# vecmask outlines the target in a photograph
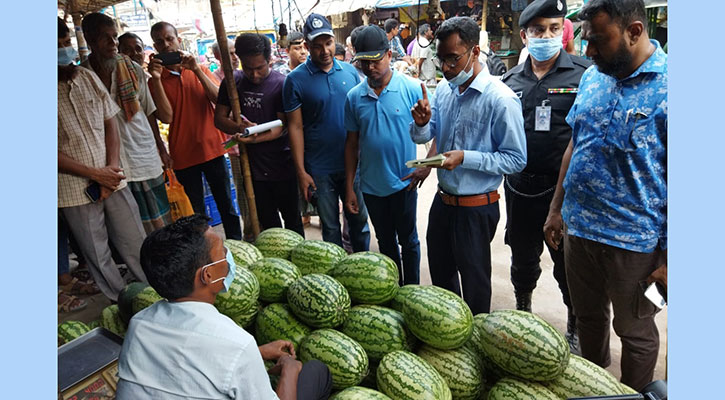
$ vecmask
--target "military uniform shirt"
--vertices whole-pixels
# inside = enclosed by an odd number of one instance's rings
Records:
[[[525,62],[513,68],[502,77],[503,82],[507,84],[521,101],[526,137],[528,159],[524,172],[535,174],[558,176],[562,158],[571,137],[571,128],[566,121],[566,117],[576,98],[576,91],[583,73],[591,65],[590,61],[577,56],[570,55],[562,49],[552,69],[539,80],[532,70],[531,59],[527,58]],[[550,131],[535,131],[536,108],[543,104],[551,107]]]

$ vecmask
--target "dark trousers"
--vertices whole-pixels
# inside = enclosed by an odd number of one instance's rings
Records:
[[[298,377],[297,386],[297,399],[302,400],[326,400],[330,396],[332,388],[332,380],[330,372],[327,366],[323,363],[317,360],[310,360],[304,364]]]
[[[640,285],[664,260],[661,252],[641,253],[626,250],[582,238],[566,235],[565,242],[566,272],[575,314],[582,356],[603,367],[610,365],[610,303],[614,313],[612,323],[615,331],[622,341],[621,381],[638,391],[651,381],[657,361],[659,346],[659,334],[654,318],[658,309],[645,297]]]
[[[221,218],[226,238],[231,239],[242,240],[240,218],[235,213],[232,202],[230,181],[224,157],[220,156],[206,162],[183,169],[175,169],[174,172],[180,183],[184,186],[185,192],[188,196],[195,213],[207,215],[204,201],[202,177],[203,172],[212,194]]]
[[[459,273],[463,291],[463,297],[474,314],[489,312],[491,299],[491,252],[490,247],[500,216],[498,202],[483,206],[475,207],[447,206],[443,203],[439,195],[436,195],[430,210],[427,237],[429,267],[433,284],[452,291],[460,295]]]
[[[418,238],[416,225],[417,191],[404,189],[388,196],[380,197],[363,193],[369,216],[374,226],[380,252],[393,260],[399,268],[399,284],[419,284],[420,244]],[[401,253],[399,245],[402,249],[402,268],[401,265]]]
[[[60,209],[58,211],[58,276],[63,275],[69,273],[70,269],[69,265],[68,242],[68,228],[66,223],[61,214]]]
[[[283,227],[280,218],[280,213],[284,222],[284,227],[298,233],[304,237],[304,231],[301,219],[298,200],[298,187],[296,177],[285,181],[253,181],[255,200],[260,225],[262,230],[274,227]]]
[[[563,301],[567,307],[572,308],[566,279],[563,244],[556,250],[546,244],[544,239],[543,228],[548,212],[550,203],[553,196],[553,190],[546,192],[550,188],[555,187],[557,177],[551,176],[538,177],[520,174],[508,175],[505,185],[506,212],[507,216],[505,237],[505,243],[509,245],[512,253],[511,262],[511,281],[516,291],[524,293],[533,291],[542,272],[540,265],[540,258],[545,244],[554,263],[553,273],[562,294]],[[528,196],[545,193],[546,194],[535,197]]]

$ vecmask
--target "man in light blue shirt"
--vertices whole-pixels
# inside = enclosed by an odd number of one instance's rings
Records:
[[[491,296],[491,262],[490,245],[500,216],[497,189],[501,183],[504,175],[521,171],[526,166],[526,147],[521,106],[517,97],[505,84],[486,73],[478,61],[480,28],[471,17],[454,17],[444,22],[438,30],[437,60],[447,81],[439,83],[432,103],[425,97],[412,108],[414,122],[410,124],[410,135],[416,143],[424,143],[434,138],[438,150],[447,158],[438,171],[439,190],[430,209],[427,237],[429,265],[433,284],[460,294],[459,275],[463,288],[463,296],[473,313],[489,312]]]
[[[129,324],[119,359],[119,381],[116,394],[118,399],[236,399],[261,400],[326,399],[331,389],[331,378],[326,365],[316,361],[303,365],[295,359],[295,349],[291,342],[280,340],[258,347],[253,337],[228,317],[218,312],[214,305],[217,293],[228,290],[234,279],[236,268],[232,254],[223,245],[222,239],[208,226],[209,217],[195,214],[151,233],[145,240],[141,249],[141,263],[151,285],[164,299],[136,314]],[[280,376],[276,392],[271,387],[268,373]],[[266,372],[263,360],[276,360],[276,365]]]
[[[345,194],[345,181],[344,148],[345,144],[344,107],[347,92],[361,81],[352,64],[340,62],[334,58],[335,42],[331,25],[325,17],[318,14],[310,14],[304,26],[305,45],[309,51],[309,59],[290,73],[286,78],[283,89],[283,106],[287,116],[289,137],[293,160],[297,171],[299,188],[307,201],[316,199],[322,227],[323,240],[343,246],[339,214],[339,205]],[[356,191],[361,208],[360,214],[344,213],[348,223],[351,246],[354,252],[369,250],[369,228],[367,224],[367,214],[357,182]]]
[[[666,293],[667,279],[667,131],[668,98],[667,56],[656,41],[650,40],[647,29],[648,17],[642,0],[590,0],[581,11],[584,38],[588,40],[586,54],[593,59],[595,66],[588,68],[582,77],[577,97],[566,119],[572,129],[572,136],[562,162],[557,189],[551,203],[544,231],[547,243],[558,247],[563,235],[567,279],[577,324],[582,356],[604,368],[610,365],[610,322],[622,342],[621,381],[639,391],[652,380],[659,354],[659,332],[654,318],[659,309],[643,295],[648,285],[657,282]]]
[[[353,60],[359,62],[367,78],[348,93],[345,108],[345,127],[348,132],[345,151],[346,171],[346,208],[353,213],[359,213],[354,187],[359,152],[361,188],[370,217],[375,229],[380,251],[392,259],[399,268],[399,284],[419,284],[420,247],[416,226],[417,193],[415,189],[429,174],[430,168],[414,170],[405,166],[405,161],[415,159],[416,148],[408,132],[412,117],[408,111],[422,96],[420,84],[390,68],[392,53],[385,33],[380,27],[372,25],[362,30],[357,36],[354,43],[356,55]],[[402,268],[400,246],[402,250]]]

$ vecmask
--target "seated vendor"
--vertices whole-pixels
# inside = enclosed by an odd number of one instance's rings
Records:
[[[183,218],[148,235],[141,249],[141,264],[150,284],[165,299],[138,313],[131,319],[120,355],[117,399],[247,399],[251,400],[280,399],[327,399],[331,390],[331,378],[328,368],[321,362],[314,360],[302,365],[296,358],[293,343],[285,341],[277,341],[257,347],[254,337],[218,311],[213,305],[217,294],[227,290],[233,280],[236,267],[232,255],[223,245],[223,241],[208,225],[208,218],[199,214]],[[272,360],[277,362],[268,372],[280,376],[276,392],[272,388],[263,360]]]

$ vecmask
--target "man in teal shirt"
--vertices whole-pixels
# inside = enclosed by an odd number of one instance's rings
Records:
[[[414,170],[405,166],[405,162],[416,158],[416,148],[408,133],[412,117],[408,111],[422,96],[420,84],[389,68],[392,55],[385,32],[379,26],[368,26],[359,33],[354,43],[356,54],[354,60],[359,62],[366,79],[348,92],[345,107],[345,127],[348,132],[345,149],[346,181],[345,206],[350,213],[357,214],[359,207],[354,189],[354,182],[359,156],[361,189],[368,212],[375,229],[380,251],[395,262],[400,272],[399,284],[419,284],[420,247],[416,226],[416,208],[417,198],[416,185],[426,178],[431,169]],[[400,251],[398,245],[402,248],[402,269]]]

